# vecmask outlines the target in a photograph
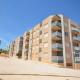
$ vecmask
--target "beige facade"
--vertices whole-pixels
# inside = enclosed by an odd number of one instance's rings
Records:
[[[10,47],[9,54],[11,58],[12,56],[21,58],[22,57],[22,53],[23,43],[23,37],[18,37],[11,43]]]
[[[25,32],[23,36],[23,42],[22,55],[23,60],[24,59],[28,59],[28,55],[29,47],[29,32]]]
[[[66,17],[65,17],[62,15],[52,15],[54,16],[50,16],[44,20],[40,23],[36,25],[33,29],[28,32],[24,33],[23,38],[23,48],[22,57],[23,59],[27,59],[41,61],[48,63],[55,63],[60,65],[64,67],[75,68],[80,68],[80,26]]]
[[[10,57],[14,55],[14,53],[15,41],[12,41],[9,47],[9,57]]]

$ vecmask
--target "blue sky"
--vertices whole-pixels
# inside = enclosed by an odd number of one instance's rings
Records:
[[[45,18],[50,15],[55,14],[63,14],[68,17],[77,22],[78,23],[80,23],[80,0],[0,0],[0,38],[2,41],[2,45],[0,45],[0,49],[1,47],[3,48],[10,43],[10,41],[14,40],[16,37],[21,35],[26,31],[30,29],[35,25],[40,22]]]

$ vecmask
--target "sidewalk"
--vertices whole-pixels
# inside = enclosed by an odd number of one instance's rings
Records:
[[[35,61],[28,61],[30,60],[26,61],[13,58],[4,58],[0,57],[0,73],[1,75],[0,76],[6,76],[10,77],[11,76],[24,76],[29,75],[27,76],[32,76],[43,77],[41,76],[45,77],[43,76],[47,77],[45,76],[50,77],[55,77],[53,76],[59,77],[57,76],[61,77],[76,78],[80,80],[80,70],[76,70],[63,68],[59,68],[50,64],[46,64],[41,62]],[[11,75],[9,76],[7,75]],[[73,78],[72,80],[74,80]]]

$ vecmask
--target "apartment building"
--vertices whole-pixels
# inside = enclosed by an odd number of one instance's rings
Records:
[[[28,59],[28,55],[29,47],[29,32],[25,32],[23,36],[23,43],[22,56],[23,59]]]
[[[64,67],[73,68],[75,68],[80,69],[80,25],[79,25],[68,18],[60,14],[61,15],[54,15],[50,16],[42,21],[42,22],[33,27],[34,28],[29,31],[24,33],[23,37],[23,41],[22,58],[24,59],[35,60],[44,62],[49,63],[55,63]]]
[[[9,57],[13,56],[14,55],[14,51],[15,41],[12,41],[10,45],[9,46]]]
[[[13,57],[11,56],[21,58],[22,57],[22,53],[23,43],[23,37],[18,37],[11,43],[9,53],[10,57]]]

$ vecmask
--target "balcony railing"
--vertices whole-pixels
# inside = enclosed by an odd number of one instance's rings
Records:
[[[73,37],[73,40],[80,41],[80,37],[78,36],[79,37],[75,37],[77,36]]]
[[[56,26],[61,27],[61,22],[55,21],[56,22],[52,22],[52,26]]]
[[[80,47],[78,47],[74,46],[74,50],[80,51]]]
[[[56,43],[52,45],[52,48],[57,49],[62,49],[62,47],[63,49],[62,44],[58,43]]]
[[[74,31],[79,32],[79,29],[75,28],[72,27],[72,31],[73,31],[76,32]]]
[[[51,34],[54,36],[52,37],[57,37],[55,36],[60,37],[63,35],[59,32],[55,32]]]
[[[55,62],[59,63],[63,63],[63,56],[52,56],[52,61]]]
[[[75,63],[80,63],[80,57],[75,57]]]

